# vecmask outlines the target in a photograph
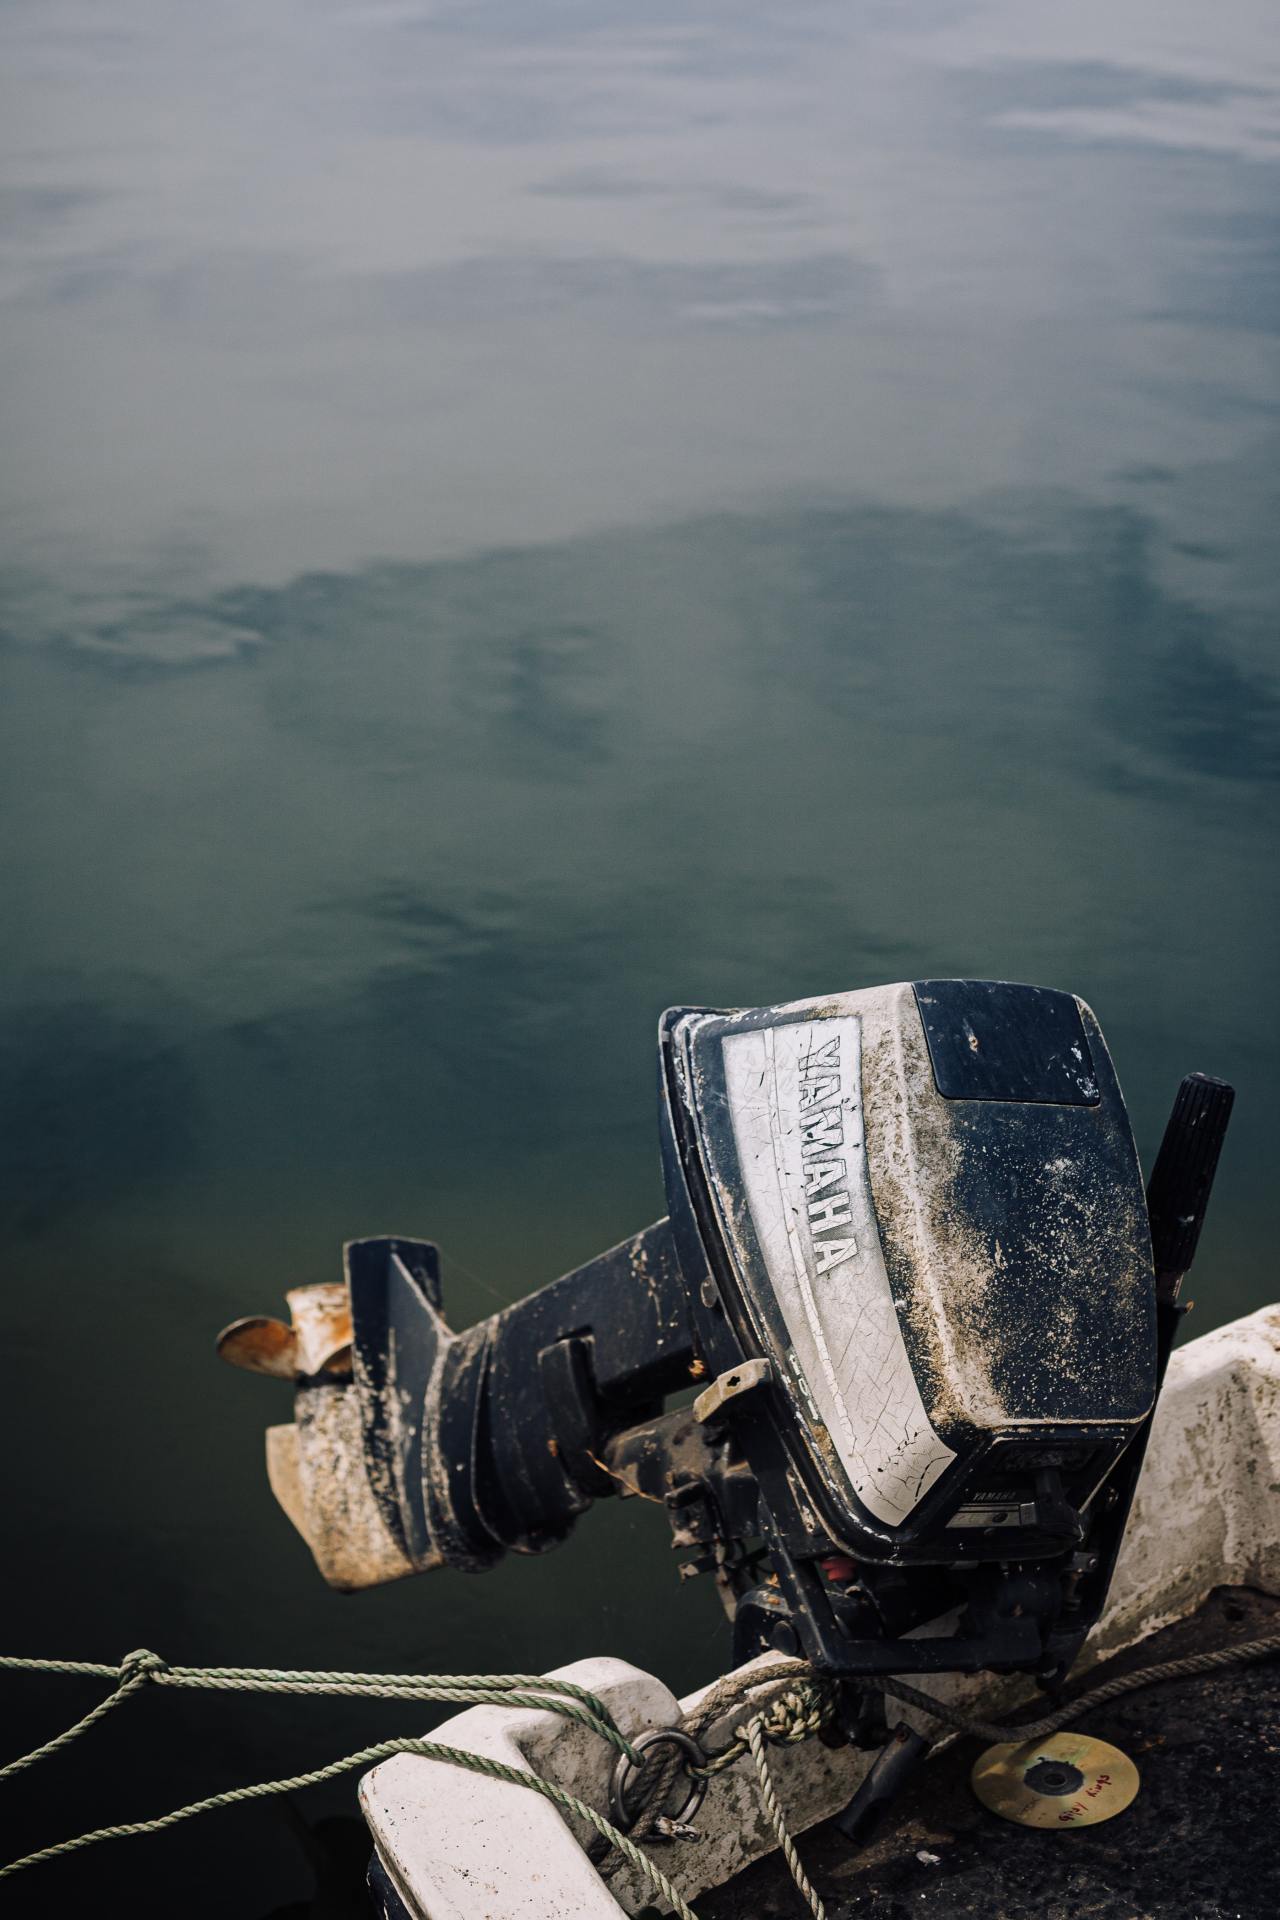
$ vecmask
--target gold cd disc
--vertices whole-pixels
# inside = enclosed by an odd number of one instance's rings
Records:
[[[979,1801],[1000,1817],[1029,1827],[1065,1829],[1101,1823],[1126,1809],[1138,1793],[1139,1777],[1135,1763],[1117,1748],[1086,1735],[1063,1730],[1039,1742],[1005,1743],[990,1747],[975,1761],[970,1780]]]

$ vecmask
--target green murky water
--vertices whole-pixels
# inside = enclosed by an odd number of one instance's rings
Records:
[[[534,1669],[606,1649],[657,1667],[680,1689],[713,1670],[725,1645],[712,1596],[676,1588],[660,1516],[602,1507],[554,1557],[342,1599],[325,1591],[264,1486],[261,1427],[288,1414],[284,1390],[215,1367],[212,1333],[301,1280],[336,1277],[342,1239],[386,1228],[438,1237],[458,1325],[580,1260],[661,1212],[653,1090],[654,1024],[667,1003],[743,1004],[922,974],[994,974],[1074,988],[1099,1011],[1148,1157],[1179,1075],[1197,1066],[1237,1082],[1238,1112],[1192,1292],[1203,1329],[1275,1296],[1275,868],[1280,86],[1273,39],[1249,7],[1045,15],[1010,5],[680,7],[445,5],[89,9],[48,2],[5,11],[2,542],[0,949],[0,1217],[6,1253],[4,1642],[17,1650],[107,1656],[142,1643],[189,1662]],[[137,1702],[9,1804],[10,1850],[325,1758],[423,1718],[364,1707],[164,1696]],[[259,1916],[308,1898],[307,1835],[277,1806],[92,1856],[15,1892],[15,1911],[122,1898],[138,1913]],[[6,1681],[5,1747],[29,1745],[89,1703],[90,1692]],[[351,1811],[338,1788],[300,1807],[307,1821]]]

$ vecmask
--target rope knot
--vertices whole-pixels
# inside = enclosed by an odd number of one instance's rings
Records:
[[[820,1732],[832,1715],[835,1705],[834,1688],[820,1681],[803,1680],[795,1687],[776,1697],[758,1717],[765,1737],[773,1743],[788,1744],[798,1743]],[[738,1739],[745,1739],[745,1729],[735,1729]]]
[[[145,1649],[138,1649],[125,1654],[120,1663],[120,1673],[122,1681],[133,1678],[144,1679],[156,1674],[169,1671],[169,1665],[160,1655]]]

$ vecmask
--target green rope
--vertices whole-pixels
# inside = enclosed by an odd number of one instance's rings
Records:
[[[756,1768],[761,1803],[771,1825],[796,1888],[806,1903],[814,1920],[827,1920],[825,1905],[808,1879],[777,1797],[765,1753],[766,1715],[758,1713],[745,1727],[734,1730],[749,1749]]]
[[[327,1765],[299,1775],[226,1790],[151,1819],[108,1826],[35,1851],[0,1868],[0,1880],[25,1869],[78,1851],[104,1840],[160,1832],[196,1815],[260,1798],[289,1793],[326,1782],[356,1768],[370,1766],[401,1752],[445,1762],[535,1791],[569,1813],[586,1820],[649,1880],[682,1920],[698,1920],[692,1909],[649,1856],[608,1820],[582,1800],[537,1775],[464,1750],[416,1739],[395,1739],[372,1745]]]
[[[601,1719],[610,1720],[608,1710],[594,1693],[568,1680],[534,1674],[469,1675],[367,1674],[335,1670],[283,1670],[249,1667],[174,1668],[161,1661],[153,1676],[159,1684],[187,1684],[221,1682],[287,1681],[310,1687],[367,1689],[376,1697],[380,1688],[409,1692],[423,1688],[480,1689],[502,1692],[521,1690],[560,1694],[585,1704]],[[118,1668],[93,1668],[105,1677],[114,1676]],[[61,1663],[18,1662],[59,1669]],[[16,1663],[0,1657],[0,1667]],[[86,1670],[76,1663],[75,1671]],[[65,1663],[65,1671],[75,1663]]]
[[[42,1672],[66,1675],[118,1679],[128,1659],[116,1666],[100,1663],[14,1656],[0,1656],[0,1670]]]
[[[455,1705],[503,1705],[553,1711],[588,1728],[632,1759],[634,1750],[607,1714],[593,1711],[559,1695],[513,1688],[456,1686],[443,1684],[416,1687],[364,1686],[349,1681],[299,1685],[291,1679],[219,1679],[192,1670],[180,1671],[179,1678],[159,1682],[197,1689],[337,1697],[358,1697]]]
[[[6,1779],[66,1746],[105,1716],[107,1712],[146,1684],[146,1675],[133,1674],[124,1677],[114,1692],[101,1701],[78,1721],[40,1746],[0,1767],[0,1780]]]
[[[0,1779],[68,1743],[123,1698],[145,1683],[194,1689],[389,1699],[455,1705],[504,1705],[554,1711],[589,1728],[634,1762],[639,1758],[603,1702],[587,1690],[569,1681],[524,1674],[443,1676],[406,1674],[366,1675],[341,1671],[174,1667],[146,1649],[127,1654],[117,1668],[97,1663],[0,1656],[0,1670],[84,1675],[118,1680],[117,1692],[45,1746],[0,1769]]]
[[[407,1674],[371,1676],[339,1671],[172,1667],[152,1651],[136,1650],[117,1665],[0,1655],[0,1671],[22,1671],[114,1679],[117,1688],[82,1718],[42,1746],[0,1768],[0,1780],[65,1747],[127,1697],[149,1684],[234,1691],[257,1691],[439,1702],[447,1704],[505,1704],[555,1712],[595,1731],[635,1763],[639,1758],[602,1700],[571,1681],[526,1674],[438,1676]],[[532,1790],[588,1823],[650,1881],[683,1920],[696,1920],[696,1915],[649,1856],[602,1815],[581,1800],[538,1775],[467,1751],[411,1737],[380,1742],[306,1774],[227,1790],[152,1819],[104,1827],[39,1850],[0,1867],[0,1879],[107,1839],[159,1832],[196,1815],[251,1800],[298,1791],[403,1752],[439,1760]]]

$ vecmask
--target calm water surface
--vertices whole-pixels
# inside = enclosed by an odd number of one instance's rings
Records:
[[[1203,1067],[1239,1084],[1237,1117],[1193,1292],[1202,1329],[1276,1296],[1275,818],[1280,404],[1280,55],[1266,5],[825,4],[220,4],[15,0],[3,10],[0,768],[7,826],[0,852],[0,1215],[6,1246],[6,1647],[104,1658],[147,1644],[180,1661],[434,1668],[539,1667],[608,1649],[691,1685],[725,1647],[711,1595],[677,1590],[660,1517],[603,1507],[555,1557],[344,1598],[327,1593],[264,1485],[260,1430],[288,1413],[284,1390],[215,1367],[212,1333],[300,1281],[336,1277],[342,1239],[389,1228],[437,1236],[459,1325],[585,1257],[661,1212],[653,1094],[654,1022],[667,1003],[743,1004],[922,974],[994,974],[1075,988],[1100,1012],[1148,1157],[1180,1073]],[[9,1806],[10,1851],[320,1760],[429,1718],[360,1706],[155,1696],[130,1706]],[[13,1901],[34,1914],[126,1898],[137,1913],[258,1916],[309,1898],[308,1852],[345,1845],[339,1789],[50,1868]],[[96,1694],[7,1680],[5,1749],[39,1741]]]

